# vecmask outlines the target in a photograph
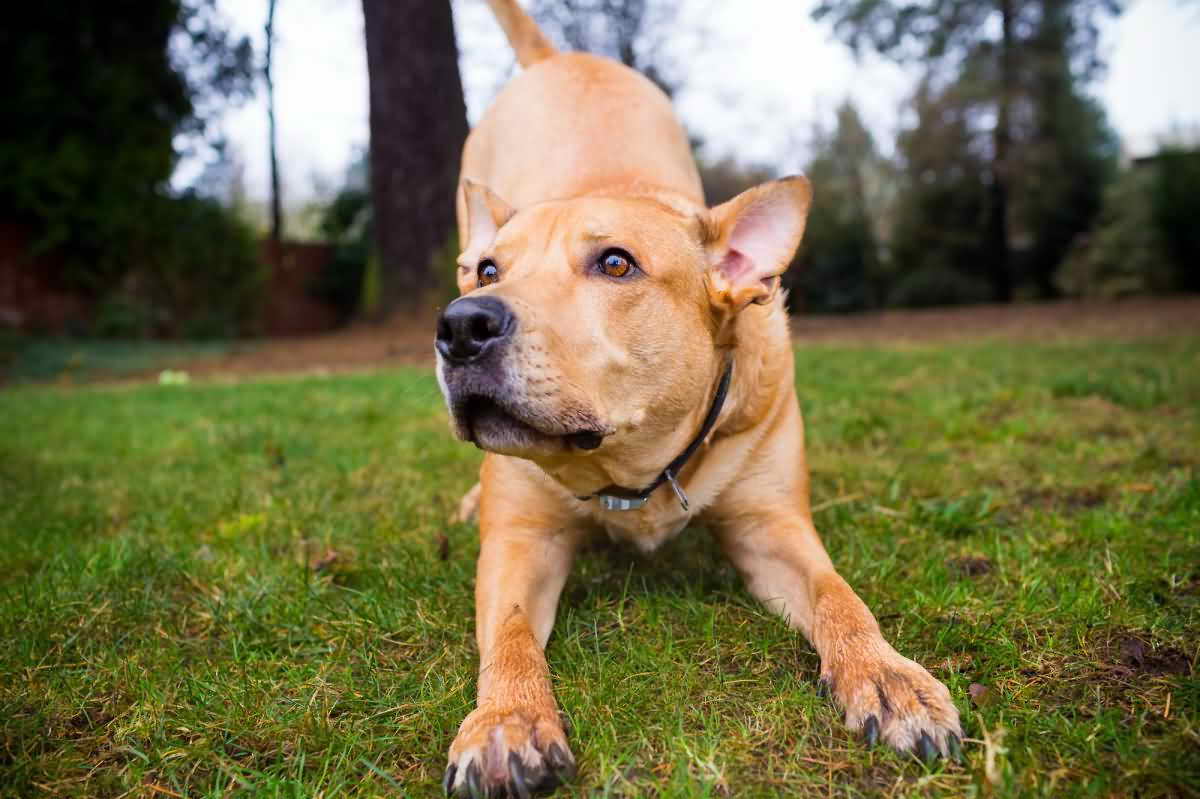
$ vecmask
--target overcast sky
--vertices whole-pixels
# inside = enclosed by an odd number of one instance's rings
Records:
[[[687,128],[707,141],[713,155],[772,165],[781,172],[799,170],[807,156],[806,144],[815,121],[828,120],[834,107],[847,95],[855,101],[886,148],[897,129],[901,102],[912,88],[913,75],[875,57],[857,64],[826,26],[813,23],[808,15],[814,0],[684,0],[678,48],[689,55],[685,86],[675,100]],[[338,183],[347,165],[367,144],[367,83],[360,0],[278,0],[276,19],[276,94],[285,201],[292,207]],[[1176,0],[1134,0],[1125,14],[1107,27],[1103,45],[1110,69],[1095,89],[1129,152],[1144,153],[1173,128],[1200,129],[1200,5]],[[513,67],[513,58],[483,0],[453,0],[469,116],[475,120]],[[252,103],[226,114],[221,127],[244,166],[250,196],[264,198],[267,184],[266,103],[261,91]],[[267,0],[217,0],[236,29],[251,36],[261,51]],[[200,166],[193,160],[181,165],[176,182],[186,184]],[[690,40],[687,33],[700,27],[708,31],[700,47]]]

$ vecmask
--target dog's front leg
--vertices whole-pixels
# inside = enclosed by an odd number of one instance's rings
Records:
[[[808,516],[797,510],[773,510],[768,507],[741,504],[743,511],[728,519],[719,535],[724,549],[743,574],[752,593],[804,633],[821,658],[821,681],[845,711],[845,722],[853,729],[862,730],[869,746],[881,738],[899,751],[911,751],[928,761],[941,753],[957,757],[962,734],[957,710],[946,687],[919,664],[900,655],[883,639],[877,622],[864,603],[835,570]]]
[[[480,655],[477,708],[465,718],[450,749],[444,785],[447,792],[471,797],[504,795],[525,797],[573,773],[574,765],[552,691],[543,649],[552,629],[558,598],[568,573],[579,537],[568,529],[527,530],[528,517],[500,518],[495,511],[483,514],[476,589],[476,633]]]
[[[883,639],[878,623],[864,603],[836,571],[813,525],[808,503],[809,492],[802,419],[793,399],[772,423],[758,450],[746,458],[746,467],[711,509],[724,550],[746,578],[750,591],[805,635],[821,658],[821,680],[844,710],[847,725],[863,732],[869,745],[881,739],[900,751],[911,751],[928,760],[939,754],[956,755],[962,735],[958,712],[946,687],[919,664],[900,655]]]

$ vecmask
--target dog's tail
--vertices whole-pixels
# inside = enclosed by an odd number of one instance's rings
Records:
[[[489,5],[504,31],[522,67],[528,67],[555,54],[557,50],[531,17],[522,9],[516,0],[488,0]]]

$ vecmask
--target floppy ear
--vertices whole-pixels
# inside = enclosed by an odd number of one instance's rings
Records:
[[[498,230],[516,213],[506,202],[484,185],[465,179],[461,183],[462,200],[460,226],[463,249],[457,260],[460,286],[464,294],[468,289],[463,288],[465,276],[472,277],[478,265],[479,259],[495,237]],[[474,286],[472,281],[467,280],[467,284]]]
[[[738,311],[753,302],[764,303],[772,299],[779,285],[779,276],[787,269],[803,235],[811,200],[811,185],[804,176],[792,176],[760,185],[746,191],[709,212],[707,245],[710,261],[708,284],[711,299],[714,304],[730,311]]]

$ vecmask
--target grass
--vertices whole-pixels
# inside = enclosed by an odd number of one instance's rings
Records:
[[[874,610],[889,640],[947,682],[962,712],[969,740],[965,764],[927,767],[884,750],[864,750],[816,691],[817,659],[804,641],[758,607],[702,530],[690,530],[650,559],[603,546],[582,556],[564,594],[548,656],[581,771],[565,793],[612,796],[925,795],[1183,796],[1200,793],[1200,338],[1043,344],[981,343],[894,350],[822,346],[797,353],[798,383],[807,418],[818,525],[840,570]],[[472,591],[476,530],[444,522],[474,479],[479,453],[451,440],[433,376],[422,370],[341,377],[66,389],[22,385],[0,397],[0,796],[434,796],[456,726],[472,705],[475,667]]]

